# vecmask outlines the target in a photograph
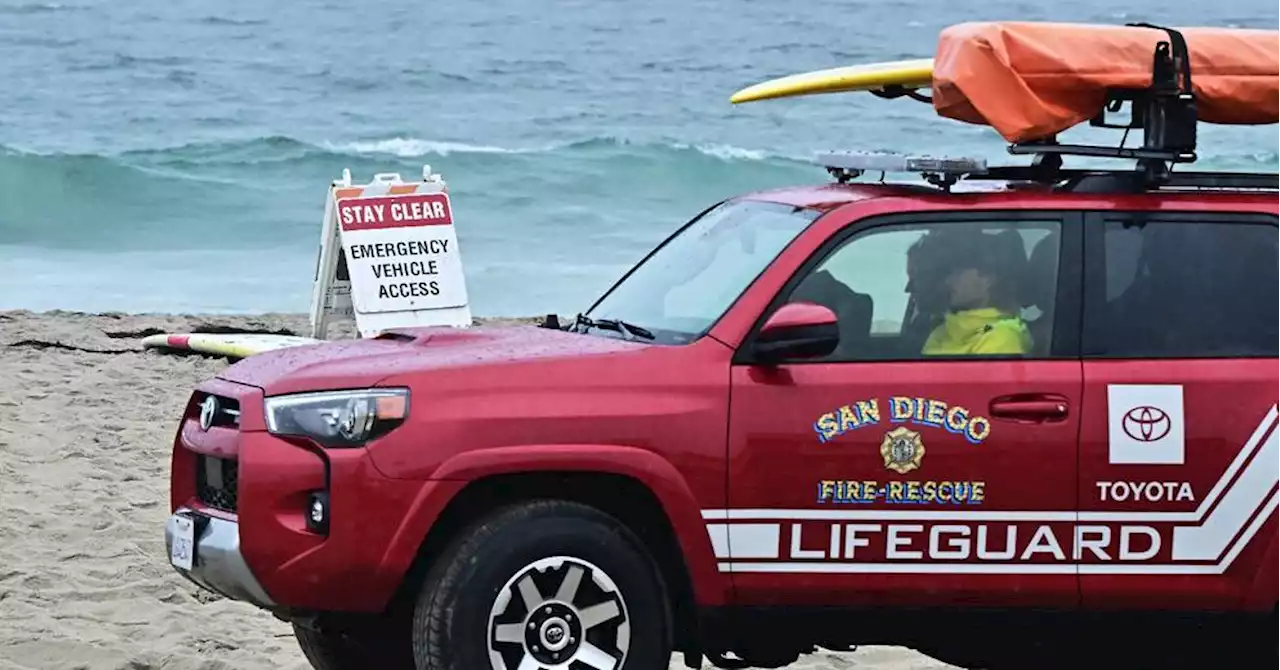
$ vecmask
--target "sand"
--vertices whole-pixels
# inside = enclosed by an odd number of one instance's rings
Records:
[[[225,317],[90,315],[61,312],[0,312],[0,669],[117,670],[304,670],[309,669],[286,624],[249,605],[229,601],[200,590],[177,575],[167,563],[162,531],[168,511],[168,466],[175,421],[193,385],[227,365],[225,359],[175,355],[142,350],[139,341],[144,334],[228,327],[306,333],[306,315]],[[807,656],[791,667],[805,670],[859,668],[886,670],[931,670],[949,667],[910,651],[891,647],[872,647],[844,654],[824,653]]]

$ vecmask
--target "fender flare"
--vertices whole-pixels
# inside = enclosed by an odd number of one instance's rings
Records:
[[[683,477],[670,462],[652,451],[632,446],[597,444],[545,444],[495,447],[463,452],[444,461],[424,484],[424,490],[447,492],[447,498],[429,503],[420,496],[411,509],[412,518],[405,520],[390,552],[405,559],[397,572],[403,574],[436,518],[468,483],[491,476],[555,471],[563,472],[599,473],[626,476],[636,480],[652,492],[670,523],[683,558],[696,604],[701,607],[724,605],[730,601],[731,581],[719,571],[710,537],[702,517],[701,508]],[[446,482],[453,485],[442,487],[436,486]]]

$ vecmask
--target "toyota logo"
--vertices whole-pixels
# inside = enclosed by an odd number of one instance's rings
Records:
[[[1171,420],[1167,413],[1157,407],[1149,406],[1138,406],[1129,410],[1123,417],[1121,427],[1124,433],[1135,441],[1144,442],[1154,442],[1164,438],[1171,431]]]
[[[215,396],[210,395],[201,403],[199,419],[201,429],[206,431],[210,428],[219,409],[219,404]]]

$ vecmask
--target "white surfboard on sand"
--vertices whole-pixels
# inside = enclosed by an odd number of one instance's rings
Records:
[[[309,337],[286,335],[247,333],[217,334],[206,333],[167,333],[148,336],[142,339],[143,348],[172,349],[243,358],[258,353],[278,349],[319,343],[324,340]]]

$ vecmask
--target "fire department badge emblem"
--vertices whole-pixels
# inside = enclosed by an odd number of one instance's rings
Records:
[[[919,433],[910,430],[904,427],[900,427],[886,433],[880,448],[880,452],[883,457],[885,468],[900,474],[904,474],[920,467],[925,452],[925,448]]]

